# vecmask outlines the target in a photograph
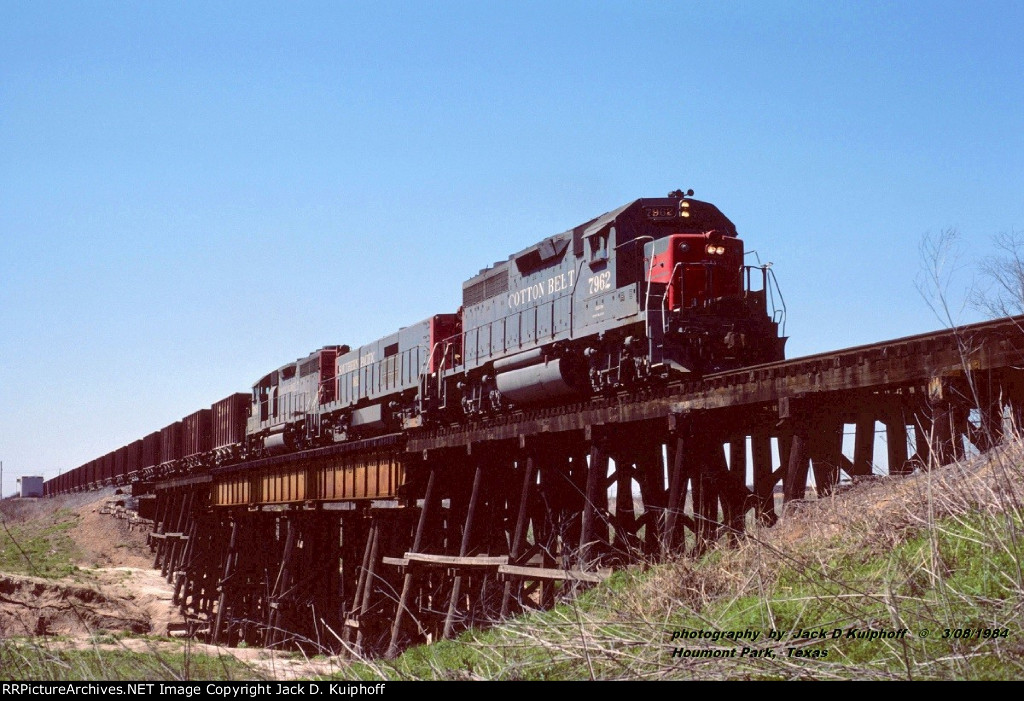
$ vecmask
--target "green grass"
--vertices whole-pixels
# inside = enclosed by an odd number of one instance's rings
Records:
[[[75,545],[68,533],[78,522],[79,516],[68,509],[60,509],[43,518],[12,522],[5,520],[0,529],[0,573],[23,574],[47,578],[59,578],[71,575],[78,569],[75,563],[77,552]]]
[[[139,652],[111,647],[97,640],[96,647],[81,649],[62,649],[60,641],[49,641],[44,644],[21,640],[0,641],[0,678],[7,680],[32,681],[87,681],[100,679],[110,681],[250,680],[265,678],[262,674],[231,656],[213,656],[195,653],[182,644],[172,651],[157,650]],[[169,643],[163,642],[161,648]]]

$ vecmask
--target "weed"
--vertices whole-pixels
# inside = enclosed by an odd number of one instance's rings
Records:
[[[753,527],[736,547],[713,550],[698,561],[682,559],[650,568],[616,572],[608,584],[546,612],[527,615],[484,632],[467,632],[458,639],[411,650],[387,664],[357,664],[339,673],[342,678],[440,679],[463,678],[506,679],[1024,679],[1024,632],[1020,624],[1024,598],[1021,575],[1024,546],[1021,500],[1024,490],[1024,446],[1016,440],[976,459],[906,478],[882,480],[848,489],[844,494],[804,505],[771,530]],[[676,631],[719,632],[717,640],[706,637],[671,639]],[[675,657],[672,652],[684,649],[713,657]],[[720,636],[728,631],[749,636],[736,640]]]

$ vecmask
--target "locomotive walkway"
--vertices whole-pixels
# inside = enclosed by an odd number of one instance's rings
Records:
[[[949,462],[971,448],[985,450],[1001,439],[1004,422],[1021,418],[1024,391],[1024,317],[1014,317],[712,375],[566,405],[346,444],[191,474],[168,475],[156,484],[155,562],[176,585],[176,600],[214,640],[270,645],[342,643],[369,652],[393,654],[409,643],[450,635],[464,627],[543,605],[630,560],[699,551],[723,534],[740,535],[748,511],[767,524],[778,518],[773,492],[782,481],[785,501],[803,498],[812,469],[817,494],[827,494],[841,481],[878,473],[901,474]],[[884,447],[875,437],[884,426]]]

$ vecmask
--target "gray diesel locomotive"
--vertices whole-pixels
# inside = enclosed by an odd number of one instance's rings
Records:
[[[428,384],[438,388],[436,396],[424,391],[424,398],[443,408],[456,402],[465,414],[500,411],[509,407],[620,388],[679,372],[704,372],[783,359],[784,339],[778,333],[785,316],[769,266],[745,266],[743,245],[732,222],[712,204],[689,199],[679,190],[668,197],[640,199],[530,247],[483,271],[463,284],[462,334],[447,341],[454,349],[456,361]],[[768,312],[770,291],[780,306]]]

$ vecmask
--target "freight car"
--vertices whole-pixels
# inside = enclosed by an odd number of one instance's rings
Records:
[[[236,394],[48,484],[51,493],[185,469],[214,466],[378,434],[513,410],[517,407],[556,402],[633,387],[683,373],[702,373],[783,359],[785,310],[770,265],[746,266],[744,247],[734,225],[717,207],[678,190],[663,198],[641,198],[529,247],[485,269],[463,284],[461,308],[455,313],[438,314],[357,349],[341,345],[326,346],[261,378],[248,394]]]

